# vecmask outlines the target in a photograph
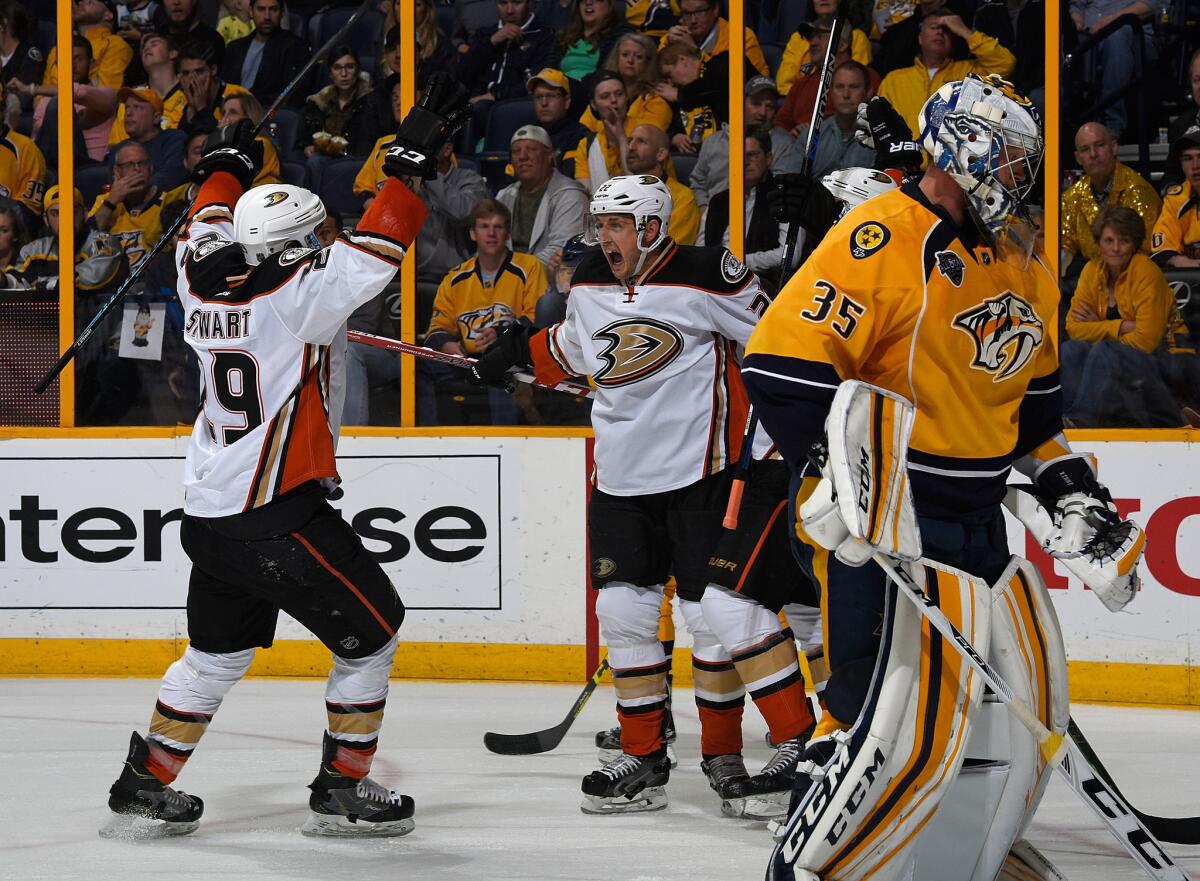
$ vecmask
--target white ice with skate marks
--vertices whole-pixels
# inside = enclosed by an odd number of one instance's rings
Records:
[[[106,791],[118,774],[132,728],[144,729],[158,684],[151,680],[0,680],[0,762],[8,789],[0,804],[0,876],[3,881],[125,881],[161,877],[244,881],[354,878],[394,881],[491,881],[758,881],[772,846],[761,824],[721,817],[719,802],[699,771],[698,725],[690,690],[677,690],[674,702],[680,764],[666,787],[670,805],[663,811],[621,816],[586,816],[579,811],[581,777],[597,767],[593,734],[613,724],[613,693],[600,687],[562,744],[551,753],[527,757],[492,756],[481,745],[484,730],[518,733],[555,723],[578,694],[578,686],[468,683],[394,682],[373,775],[380,783],[416,798],[416,831],[402,838],[350,841],[307,838],[300,834],[325,722],[322,682],[251,680],[234,687],[177,786],[204,799],[207,808],[196,833],[187,836],[148,842],[105,841],[96,832],[107,819]],[[1200,814],[1200,712],[1076,705],[1073,714],[1136,808],[1160,815]],[[1142,877],[1136,866],[1055,778],[1028,838],[1073,881],[1133,881]],[[746,760],[753,773],[769,758],[762,720],[748,707],[745,726]],[[1200,877],[1200,848],[1168,847],[1186,871]]]

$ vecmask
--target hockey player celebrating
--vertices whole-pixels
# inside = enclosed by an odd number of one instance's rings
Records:
[[[955,782],[982,696],[980,679],[890,584],[875,554],[915,561],[905,569],[978,649],[1007,671],[1046,727],[1061,733],[1067,722],[1065,658],[1052,604],[1032,565],[1009,554],[1000,507],[1012,466],[1029,475],[1054,525],[1046,542],[1111,609],[1133,599],[1144,536],[1134,524],[1122,520],[1087,458],[1072,452],[1062,433],[1057,347],[1058,286],[1024,233],[1025,203],[1043,154],[1036,110],[1001,80],[971,76],[938,89],[920,112],[921,133],[931,164],[922,178],[872,199],[842,217],[767,311],[748,344],[743,373],[752,402],[792,469],[798,553],[820,587],[830,676],[824,694],[826,711],[797,774],[792,814],[768,871],[768,879],[904,878],[945,876],[921,870],[922,842],[940,833],[936,807]],[[994,742],[988,758],[1007,770],[985,780],[995,798],[976,798],[974,815],[958,811],[956,840],[945,844],[962,878],[992,880],[1036,808],[1046,781],[1046,765],[1027,729],[1011,723],[1003,747]],[[907,471],[856,471],[864,482],[853,491],[833,492],[858,461],[847,462],[848,449],[872,462],[907,461]]]
[[[383,164],[390,177],[355,229],[342,232],[331,246],[320,249],[314,232],[326,216],[318,196],[294,185],[269,185],[248,189],[263,159],[248,122],[212,134],[193,173],[200,189],[176,251],[187,341],[199,359],[203,381],[202,405],[187,454],[181,541],[193,564],[188,594],[189,646],[164,675],[146,738],[135,732],[121,774],[110,790],[109,805],[115,816],[101,835],[163,836],[189,833],[197,827],[204,803],[170,785],[182,770],[229,690],[247,671],[258,647],[270,647],[281,608],[313,632],[334,654],[326,690],[328,723],[304,834],[393,837],[413,830],[413,799],[388,790],[367,776],[375,753],[404,606],[386,574],[326,498],[339,482],[334,457],[342,400],[346,318],[388,284],[418,232],[427,210],[402,179],[433,178],[437,152],[466,118],[465,92],[447,79],[435,78],[403,122]]]
[[[512,366],[532,366],[540,380],[588,374],[598,388],[591,415],[596,437],[594,486],[588,514],[592,585],[600,591],[596,609],[614,675],[622,753],[583,779],[583,810],[591,814],[664,809],[670,766],[663,739],[668,663],[657,633],[665,580],[673,573],[684,618],[693,637],[693,659],[704,771],[718,794],[748,777],[741,755],[741,719],[745,692],[730,656],[708,624],[700,603],[709,581],[708,561],[719,536],[730,485],[729,465],[738,457],[747,405],[736,356],[768,302],[754,274],[724,249],[678,246],[667,234],[673,208],[669,190],[656,176],[614,176],[597,189],[590,206],[601,246],[575,269],[566,319],[530,338],[520,325],[507,329],[473,369],[478,381],[498,383]],[[786,650],[770,658],[772,682],[795,707],[780,738],[796,738],[811,722],[800,681],[786,668],[775,670]]]

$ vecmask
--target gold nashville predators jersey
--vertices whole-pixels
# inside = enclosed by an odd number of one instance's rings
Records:
[[[468,354],[476,355],[479,332],[485,328],[511,323],[523,318],[533,324],[537,301],[547,290],[546,274],[540,260],[531,254],[509,251],[494,278],[485,279],[480,271],[477,257],[473,257],[450,270],[438,287],[425,345],[436,348],[452,340],[459,340]]]
[[[251,511],[308,482],[337,478],[334,451],[344,389],[341,358],[345,350],[345,321],[356,308],[378,294],[391,279],[427,215],[425,206],[400,181],[390,179],[354,230],[343,230],[333,244],[322,249],[287,248],[251,268],[233,237],[232,209],[242,194],[240,184],[228,173],[215,173],[200,188],[185,233],[175,251],[179,272],[178,293],[184,309],[184,338],[199,359],[203,403],[192,433],[185,464],[185,511],[197,517],[218,517]],[[258,192],[257,199],[285,198],[283,193]]]
[[[1061,431],[1061,393],[1058,380],[1057,317],[1059,294],[1054,278],[1036,256],[1022,269],[1019,259],[1002,260],[980,242],[973,226],[961,229],[942,208],[930,204],[915,183],[866,202],[841,219],[777,297],[749,341],[743,369],[747,387],[763,423],[790,464],[803,467],[813,444],[824,439],[824,420],[838,383],[854,378],[889,389],[913,401],[917,411],[910,447],[910,478],[919,515],[949,518],[998,505],[1011,463]]]
[[[1179,256],[1200,260],[1200,197],[1194,192],[1190,182],[1186,181],[1168,188],[1164,196],[1162,210],[1154,226],[1151,238],[1151,257],[1162,267],[1166,267],[1171,258]]]
[[[565,320],[531,337],[535,373],[543,380],[559,381],[570,376],[589,376],[597,389],[591,415],[595,436],[595,483],[603,492],[620,496],[646,495],[687,486],[730,465],[740,453],[747,406],[738,366],[738,347],[744,344],[769,301],[754,274],[724,249],[681,246],[671,243],[631,286],[616,280],[599,248],[585,256],[573,275]]]

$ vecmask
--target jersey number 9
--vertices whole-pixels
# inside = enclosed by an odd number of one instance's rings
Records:
[[[221,438],[223,446],[229,446],[253,431],[263,420],[261,396],[259,390],[258,364],[250,354],[240,351],[221,350],[212,352],[212,371],[214,396],[222,408],[230,414],[242,416],[241,424],[221,428]]]

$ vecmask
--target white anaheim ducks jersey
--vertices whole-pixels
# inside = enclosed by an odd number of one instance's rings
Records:
[[[753,273],[724,249],[670,245],[632,287],[615,279],[599,249],[587,255],[574,272],[565,320],[531,338],[534,367],[540,380],[560,380],[568,376],[589,375],[597,388],[591,417],[595,434],[596,486],[606,493],[621,496],[644,495],[685,487],[737,461],[745,425],[747,403],[736,356],[770,301]]]
[[[194,427],[185,465],[185,512],[197,517],[221,517],[253,510],[308,482],[337,479],[334,455],[342,402],[341,357],[345,349],[345,321],[352,311],[379,293],[391,278],[427,213],[422,203],[398,181],[389,181],[355,230],[344,230],[334,244],[324,249],[292,248],[272,256],[255,267],[247,266],[242,248],[233,240],[232,212],[242,188],[230,174],[217,173],[201,186],[186,232],[176,250],[179,295],[185,311],[185,339],[199,357],[203,405]]]

